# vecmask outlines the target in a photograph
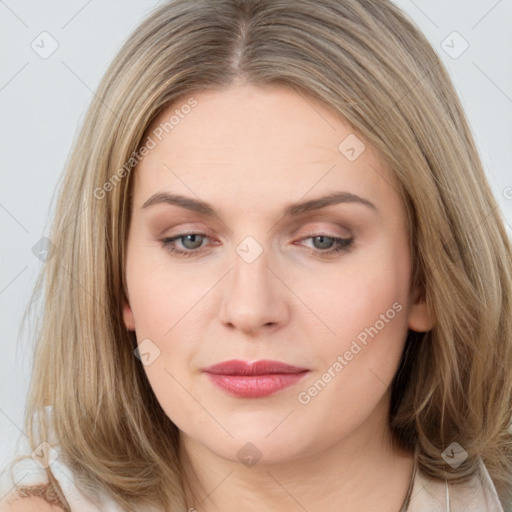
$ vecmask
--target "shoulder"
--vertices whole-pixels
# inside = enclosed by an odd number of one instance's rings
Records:
[[[21,496],[17,493],[13,493],[0,502],[0,512],[64,512],[64,509],[46,502],[43,498],[35,496],[25,497]]]
[[[444,512],[448,510],[452,512],[503,512],[498,495],[485,465],[480,461],[479,468],[466,482],[456,483],[431,479],[420,470],[416,473],[411,501],[407,512]]]
[[[64,512],[65,510],[59,501],[52,499],[48,500],[39,487],[33,487],[34,492],[20,491],[21,490],[14,491],[9,494],[0,501],[0,512]]]

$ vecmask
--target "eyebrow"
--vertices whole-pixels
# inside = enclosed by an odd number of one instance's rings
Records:
[[[356,203],[364,205],[378,212],[378,210],[374,203],[366,199],[346,191],[339,191],[314,199],[290,205],[286,207],[283,213],[283,217],[293,217],[329,206],[334,204],[347,203]],[[153,195],[143,204],[142,208],[146,208],[153,205],[162,204],[176,205],[183,208],[211,217],[218,216],[216,211],[213,206],[206,202],[181,195],[171,194],[164,192],[160,192]]]

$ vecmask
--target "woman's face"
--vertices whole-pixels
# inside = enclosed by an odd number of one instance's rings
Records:
[[[410,289],[411,265],[405,212],[393,174],[380,162],[374,148],[356,137],[350,127],[323,106],[285,87],[257,88],[240,84],[222,92],[210,91],[187,97],[161,113],[150,128],[145,156],[134,172],[133,210],[128,240],[126,273],[129,301],[123,310],[126,327],[136,332],[141,360],[158,401],[187,442],[234,461],[253,457],[269,462],[284,461],[320,452],[345,439],[371,439],[386,423],[390,384],[399,364],[408,328],[422,332],[432,327],[424,303],[414,303],[414,290]],[[308,370],[285,376],[280,368],[259,368],[260,376],[221,376],[214,377],[204,369],[227,360],[255,361],[272,360]],[[336,194],[336,201],[319,200]]]

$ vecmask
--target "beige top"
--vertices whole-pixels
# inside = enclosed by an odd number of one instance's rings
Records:
[[[417,464],[418,449],[416,449],[412,476],[407,495],[400,512],[504,512],[494,485],[486,468],[481,459],[478,470],[469,481],[461,484],[455,484],[431,479],[418,469]]]

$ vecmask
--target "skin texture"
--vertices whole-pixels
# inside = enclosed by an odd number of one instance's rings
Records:
[[[7,497],[0,501],[0,512],[63,512],[63,509],[57,506],[54,506],[48,503],[40,497],[20,497],[15,493]]]
[[[392,450],[387,420],[391,382],[397,370],[408,328],[421,332],[433,327],[425,303],[415,301],[417,290],[410,290],[411,262],[405,212],[392,171],[385,167],[370,144],[353,162],[337,147],[353,130],[326,107],[283,86],[259,87],[237,84],[224,91],[211,90],[194,95],[197,104],[144,158],[135,171],[132,219],[128,239],[126,272],[129,302],[124,308],[125,327],[136,332],[139,344],[148,338],[160,354],[144,368],[159,403],[181,432],[180,454],[188,474],[187,505],[199,511],[300,511],[398,511],[405,496],[412,469],[412,454]],[[277,360],[311,369],[301,382],[264,398],[252,399],[231,397],[210,383],[202,368],[228,359]],[[283,217],[284,207],[322,196],[344,190],[373,202],[377,210],[355,202],[337,204],[292,218]],[[164,203],[141,208],[152,195],[163,191],[209,202],[219,213],[214,218]],[[395,303],[402,307],[348,362],[338,373],[332,369],[362,331],[375,324]],[[305,405],[297,398],[331,368],[331,381]],[[161,240],[195,233],[207,235],[202,239],[179,238],[173,246],[198,255],[189,258],[169,252]],[[319,236],[353,238],[351,249],[322,257],[322,253],[337,246],[331,239],[318,240]],[[259,244],[246,246],[252,256],[259,245],[263,252],[249,264],[236,250],[249,235]],[[188,99],[184,98],[161,113],[150,128],[151,133]],[[244,448],[260,460],[253,466],[242,463],[237,453],[249,442],[257,448]]]

